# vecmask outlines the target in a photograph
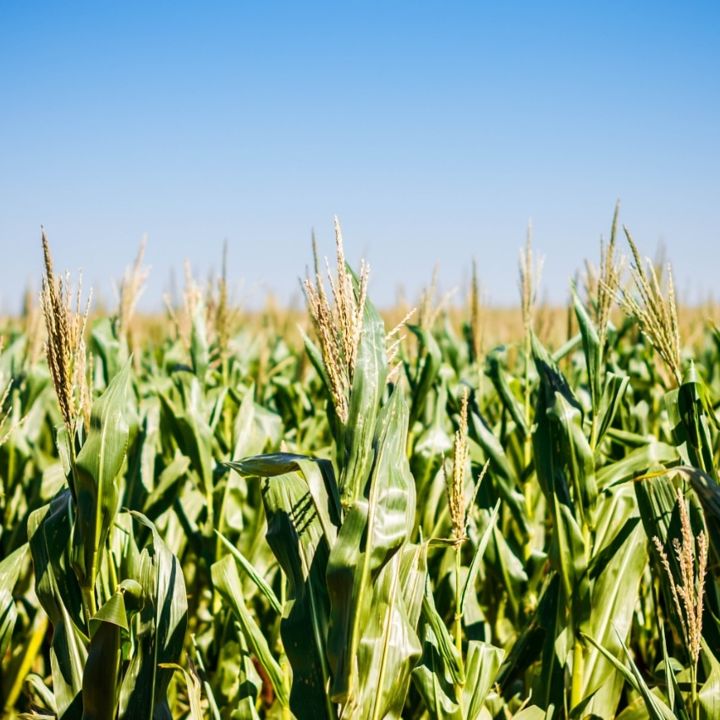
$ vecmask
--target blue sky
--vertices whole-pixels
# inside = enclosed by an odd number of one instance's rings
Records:
[[[158,307],[172,268],[180,275],[185,257],[202,276],[219,265],[223,240],[228,239],[230,276],[244,302],[258,303],[269,289],[288,299],[310,258],[310,231],[315,227],[323,252],[332,252],[332,215],[340,215],[351,260],[366,255],[372,267],[371,294],[379,304],[391,303],[399,283],[412,295],[428,280],[437,261],[443,288],[464,285],[473,255],[491,301],[512,304],[516,295],[516,259],[530,217],[537,249],[546,256],[543,286],[551,300],[564,299],[570,277],[586,257],[596,257],[600,234],[607,234],[615,198],[622,199],[622,217],[644,252],[651,255],[660,239],[666,244],[682,292],[691,300],[715,289],[720,249],[720,11],[714,3],[411,2],[2,3],[0,18],[0,307],[13,310],[27,281],[38,284],[40,272],[39,227],[46,226],[59,267],[84,270],[85,279],[111,302],[113,284],[147,232],[151,274],[144,307]]]

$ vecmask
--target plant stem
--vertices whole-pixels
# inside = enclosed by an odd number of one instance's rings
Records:
[[[697,690],[697,666],[696,662],[693,662],[690,667],[691,681],[691,702],[693,710],[693,714],[694,720],[700,720],[700,711],[699,700]]]
[[[573,655],[572,680],[570,709],[574,709],[582,700],[582,686],[584,671],[584,658],[582,644],[577,634],[574,641]]]
[[[455,544],[455,610],[454,619],[455,639],[456,647],[461,658],[462,658],[462,617],[461,596],[460,579],[461,557],[461,545],[458,543]]]

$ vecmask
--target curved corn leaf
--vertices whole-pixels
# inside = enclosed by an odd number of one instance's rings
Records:
[[[83,720],[114,720],[117,714],[117,698],[119,674],[121,631],[129,631],[122,592],[118,591],[110,598],[90,621],[92,633],[82,680]]]
[[[605,490],[624,482],[648,470],[676,462],[679,458],[676,448],[668,444],[649,439],[646,443],[627,454],[623,458],[609,464],[598,471],[596,477],[599,488]]]
[[[331,463],[288,453],[249,458],[227,464],[241,474],[267,478],[263,487],[262,498],[268,521],[267,540],[288,581],[287,600],[281,625],[281,637],[293,671],[293,680],[289,702],[293,713],[301,720],[313,718],[332,718],[336,716],[328,697],[330,673],[327,657],[326,643],[329,621],[329,601],[325,578],[330,545],[336,536],[340,510],[338,494]]]
[[[82,678],[87,656],[86,644],[87,638],[83,617],[81,588],[71,567],[72,501],[70,489],[62,491],[46,506],[32,513],[28,521],[28,535],[35,571],[37,596],[53,627],[50,661],[52,670],[53,690],[58,715],[63,718],[80,718],[82,711]]]
[[[323,530],[329,542],[334,543],[341,516],[340,500],[332,464],[326,460],[287,453],[274,453],[276,454],[260,455],[224,464],[245,476],[276,477],[299,471],[305,479]]]
[[[203,720],[203,716],[201,700],[201,688],[199,679],[196,674],[175,663],[165,663],[161,667],[173,670],[176,672],[180,672],[185,682],[190,707],[189,710],[189,720]]]

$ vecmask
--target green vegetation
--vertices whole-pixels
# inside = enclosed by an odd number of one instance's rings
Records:
[[[47,240],[41,311],[28,302],[23,318],[8,324],[0,359],[0,703],[6,716],[102,720],[182,717],[232,719],[539,718],[720,718],[720,501],[716,404],[720,394],[720,331],[678,321],[671,276],[643,261],[630,237],[631,269],[626,283],[620,268],[616,216],[597,272],[588,271],[585,283],[543,331],[536,293],[539,272],[529,242],[520,265],[521,299],[514,342],[492,347],[491,312],[482,309],[475,271],[466,309],[442,309],[426,291],[418,310],[389,331],[368,296],[368,268],[353,272],[346,264],[338,226],[337,265],[327,279],[318,267],[304,283],[309,314],[301,342],[290,341],[297,318],[272,308],[257,317],[242,317],[230,307],[225,274],[202,293],[189,276],[183,302],[149,332],[133,312],[144,278],[141,255],[122,281],[118,312],[98,318],[53,266]]]

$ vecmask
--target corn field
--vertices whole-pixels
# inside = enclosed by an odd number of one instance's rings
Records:
[[[57,272],[44,234],[41,302],[27,300],[23,316],[4,322],[0,375],[0,705],[5,717],[113,720],[296,718],[302,720],[623,718],[658,720],[720,719],[720,500],[719,475],[720,329],[678,310],[670,270],[645,260],[628,233],[619,228],[616,211],[609,240],[572,289],[568,307],[552,314],[538,302],[539,266],[529,241],[521,257],[513,337],[496,344],[478,285],[479,265],[462,309],[444,304],[429,287],[414,312],[380,313],[372,303],[369,267],[349,267],[337,224],[337,262],[327,272],[317,257],[304,282],[306,317],[273,307],[251,318],[232,307],[225,273],[203,288],[188,273],[184,295],[149,332],[135,306],[146,277],[141,253],[121,280],[117,309],[101,315],[69,275]]]

